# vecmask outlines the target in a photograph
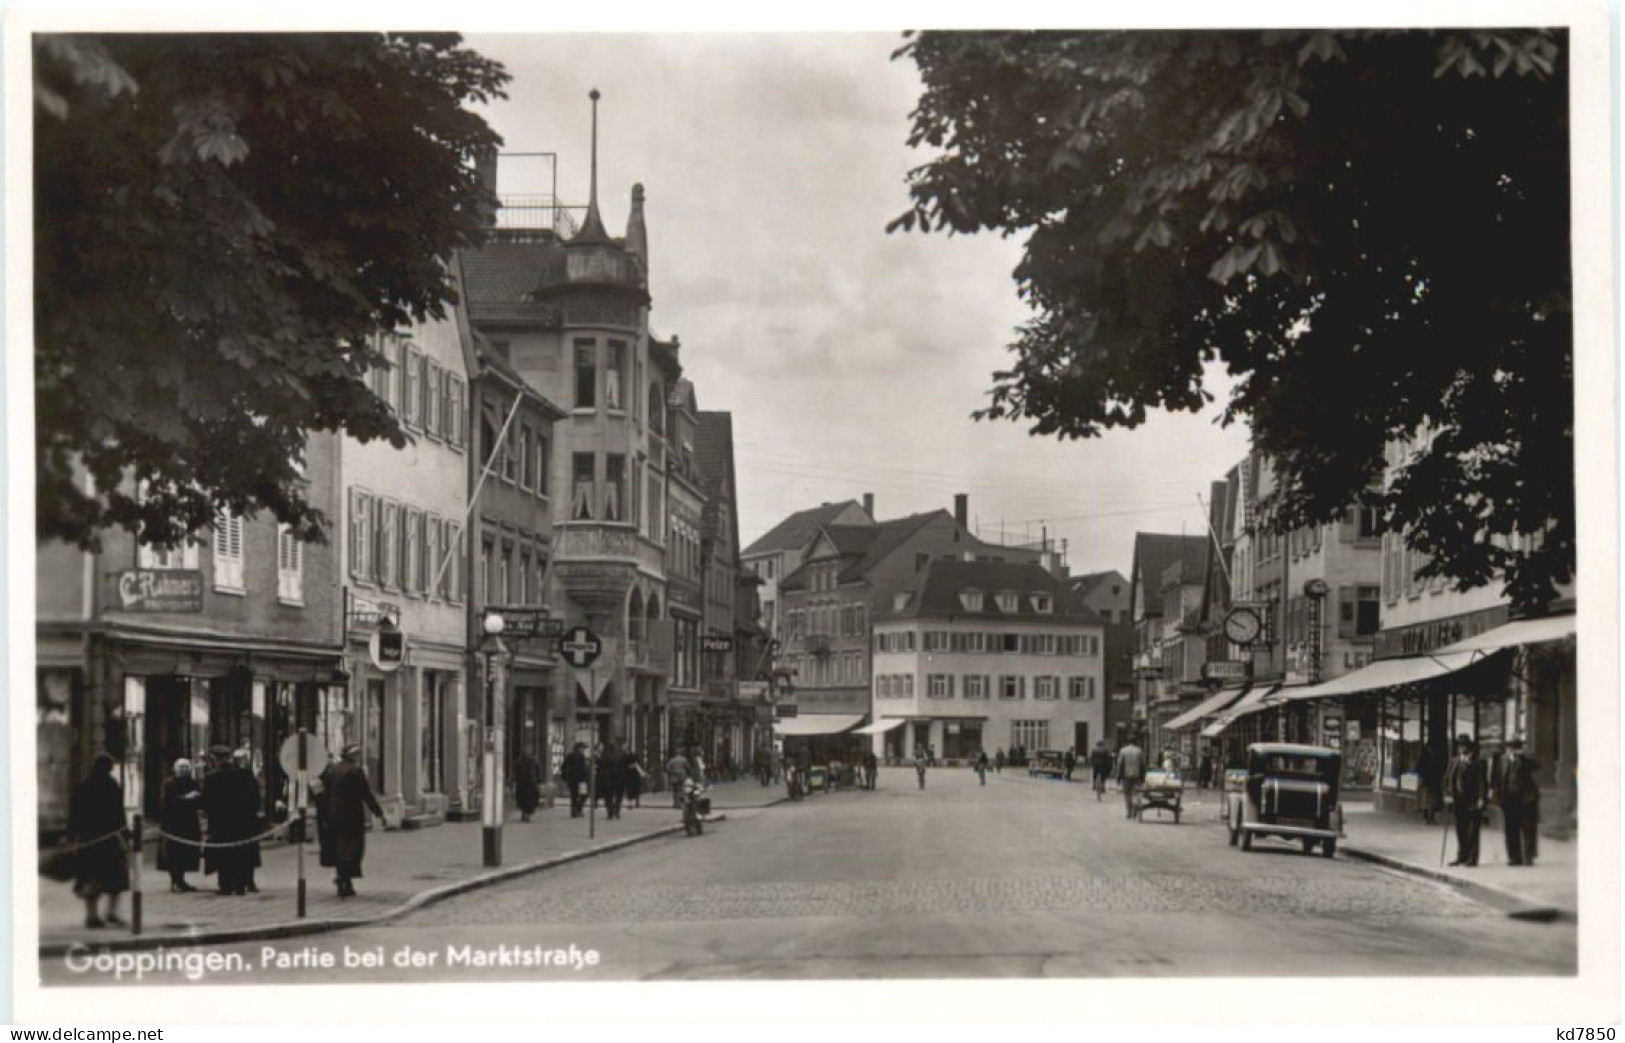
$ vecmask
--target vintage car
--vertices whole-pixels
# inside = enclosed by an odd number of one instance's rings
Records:
[[[1031,752],[1028,762],[1028,775],[1033,776],[1045,775],[1057,778],[1065,777],[1065,755],[1063,751],[1044,749]]]
[[[1226,793],[1229,842],[1250,851],[1254,837],[1272,835],[1301,842],[1304,853],[1310,853],[1318,841],[1324,856],[1333,857],[1343,826],[1343,815],[1338,800],[1343,757],[1339,751],[1324,747],[1275,743],[1254,743],[1247,748],[1246,780],[1240,791]]]

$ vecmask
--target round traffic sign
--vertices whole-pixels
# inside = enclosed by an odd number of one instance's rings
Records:
[[[302,731],[289,736],[280,746],[277,760],[289,779],[296,779],[300,769],[299,762],[299,743],[302,739],[305,743],[305,770],[313,775],[321,772],[328,764],[329,754],[321,737]]]
[[[585,669],[594,663],[602,651],[602,642],[588,627],[578,625],[568,630],[560,637],[558,645],[559,655],[577,669]]]

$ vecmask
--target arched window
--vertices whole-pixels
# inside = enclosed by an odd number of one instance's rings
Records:
[[[645,633],[645,625],[644,606],[641,591],[634,587],[631,593],[628,607],[626,632],[629,640],[633,642],[641,642]]]

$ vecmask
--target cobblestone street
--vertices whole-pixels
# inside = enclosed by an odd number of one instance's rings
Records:
[[[981,788],[968,770],[937,770],[921,792],[909,772],[885,771],[878,792],[845,792],[778,807],[734,812],[699,839],[667,838],[454,898],[384,926],[216,950],[244,954],[246,976],[284,980],[336,980],[330,972],[261,969],[265,951],[413,949],[443,954],[434,967],[377,970],[358,980],[596,976],[610,979],[991,976],[1472,974],[1572,972],[1575,927],[1514,921],[1447,888],[1355,861],[1306,856],[1281,844],[1264,842],[1249,855],[1226,845],[1211,793],[1188,802],[1183,823],[1127,821],[1114,793],[1098,804],[1084,785],[1032,780],[1006,772]],[[575,971],[505,966],[499,952],[487,966],[446,965],[450,950],[574,945],[601,953],[600,965]],[[54,960],[46,964],[48,981],[75,980]]]

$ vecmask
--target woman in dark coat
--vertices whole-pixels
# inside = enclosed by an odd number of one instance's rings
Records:
[[[382,821],[383,812],[359,763],[360,746],[352,744],[344,748],[341,760],[328,766],[321,775],[322,790],[317,803],[321,842],[320,863],[335,870],[335,883],[339,897],[353,897],[356,893],[352,880],[361,876],[365,847],[366,816],[368,812]]]
[[[240,843],[256,836],[259,831],[260,795],[258,784],[250,770],[245,766],[233,763],[233,753],[228,749],[216,748],[216,767],[203,781],[203,806],[208,819],[208,839],[211,844],[225,844],[230,846],[209,849],[205,857],[205,870],[218,873],[217,890],[221,895],[245,895],[252,884],[253,871],[261,863],[258,842]]]
[[[625,766],[623,774],[623,786],[625,799],[631,802],[632,806],[639,807],[645,772],[641,760],[641,755],[635,754],[628,754],[625,760]]]
[[[1436,815],[1443,803],[1441,789],[1443,769],[1439,758],[1435,756],[1432,747],[1424,743],[1414,769],[1418,779],[1418,807],[1426,824],[1436,824]]]
[[[176,893],[196,891],[196,887],[186,882],[185,875],[198,869],[201,863],[201,849],[198,845],[179,842],[169,837],[201,842],[203,836],[199,817],[202,806],[201,786],[194,776],[191,762],[183,758],[175,762],[173,775],[165,784],[162,792],[160,824],[165,837],[159,843],[158,868],[168,872],[171,880],[171,891]]]
[[[514,771],[515,799],[522,816],[522,821],[529,822],[538,806],[540,797],[540,777],[541,771],[539,763],[533,755],[525,753],[518,758]]]
[[[86,903],[86,927],[98,928],[107,925],[123,925],[118,913],[119,895],[130,888],[129,867],[124,835],[127,825],[124,812],[122,788],[113,775],[114,760],[103,752],[94,759],[90,774],[77,786],[70,810],[67,838],[74,843],[89,844],[76,852],[74,892]],[[108,898],[105,917],[97,914],[97,899],[104,895]]]

